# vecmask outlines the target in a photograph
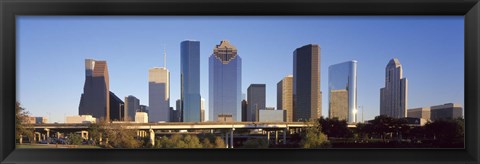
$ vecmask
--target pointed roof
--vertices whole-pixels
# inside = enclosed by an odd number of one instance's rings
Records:
[[[390,60],[387,66],[393,65],[394,66],[401,66],[401,65],[398,59],[396,58],[394,58]]]

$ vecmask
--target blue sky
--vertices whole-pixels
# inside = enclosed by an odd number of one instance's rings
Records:
[[[200,40],[201,58],[201,93],[208,105],[208,57],[212,54],[214,46],[225,39],[238,48],[238,53],[242,58],[242,92],[246,93],[247,87],[253,83],[266,83],[267,107],[276,107],[276,85],[285,75],[292,74],[293,50],[307,44],[319,44],[321,48],[321,89],[323,93],[322,116],[328,116],[328,66],[351,60],[358,60],[358,105],[364,106],[364,120],[371,119],[379,114],[379,89],[384,86],[385,67],[391,58],[397,57],[402,65],[404,75],[409,81],[408,108],[437,105],[452,102],[464,105],[464,20],[462,16],[303,16],[265,16],[261,17],[205,16],[146,16],[142,17],[106,16],[17,16],[17,98],[32,115],[49,117],[49,122],[64,122],[64,115],[77,115],[79,102],[85,78],[84,60],[88,58],[107,60],[110,78],[110,90],[123,100],[125,96],[133,95],[140,99],[141,104],[148,104],[148,69],[157,66],[163,66],[163,48],[167,53],[167,66],[171,73],[171,95],[170,105],[175,107],[175,101],[180,95],[180,42],[187,39]],[[360,108],[359,119],[363,119]]]

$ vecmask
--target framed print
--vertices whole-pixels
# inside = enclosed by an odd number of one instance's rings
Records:
[[[478,163],[478,107],[479,3],[475,0],[458,2],[453,0],[421,1],[244,1],[133,1],[20,1],[1,2],[1,110],[1,148],[0,155],[2,163],[218,163],[270,162],[287,163],[371,163]]]

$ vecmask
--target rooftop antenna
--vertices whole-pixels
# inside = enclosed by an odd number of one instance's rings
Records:
[[[165,47],[167,46],[164,45],[164,68],[166,68],[166,48]]]

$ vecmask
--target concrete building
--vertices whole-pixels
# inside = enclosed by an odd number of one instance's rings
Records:
[[[85,59],[85,73],[86,73],[84,86],[79,105],[79,115],[92,115],[93,117],[107,119],[105,120],[110,120],[110,100],[109,77],[108,70],[106,61],[103,61],[91,59]]]
[[[166,122],[170,121],[170,109],[169,111],[170,105],[170,73],[166,66],[166,53],[164,53],[164,67],[156,67],[149,69],[149,122],[161,122],[165,121]]]
[[[45,117],[28,117],[28,124],[43,124],[48,122],[48,119]]]
[[[140,105],[140,112],[146,112],[148,115],[148,110],[149,112],[148,107],[149,106],[144,105]]]
[[[181,96],[183,112],[183,122],[198,122],[202,121],[201,114],[200,78],[200,41],[195,41],[188,40],[181,42],[181,68],[180,72],[181,86]]]
[[[240,57],[237,53],[237,48],[232,45],[227,40],[223,40],[214,48],[213,53],[209,58],[209,114],[210,120],[224,121],[228,119],[219,119],[219,117],[225,118],[225,116],[230,115],[233,121],[241,121],[241,80],[242,82],[241,73],[241,65],[242,61]]]
[[[293,105],[294,103],[293,112],[293,121],[307,121],[311,119],[315,119],[320,117],[322,112],[321,107],[322,94],[320,90],[320,49],[319,45],[314,44],[310,44],[296,49],[293,53]]]
[[[200,107],[201,105],[201,109],[200,112],[201,110],[200,115],[200,122],[205,122],[205,99],[203,98],[201,98],[201,103]]]
[[[220,122],[235,122],[235,121],[232,115],[230,114],[220,114],[218,115],[217,116],[217,120],[215,121]]]
[[[264,109],[260,109],[259,112],[259,121],[257,122],[284,122],[285,120],[284,121],[286,110],[280,110]]]
[[[286,111],[286,121],[291,122],[293,121],[293,75],[287,75],[287,76],[283,78],[280,82],[277,83],[277,109],[282,109]]]
[[[112,92],[110,90],[110,120],[113,121],[123,121],[125,116],[125,105],[123,101]]]
[[[330,90],[329,93],[329,118],[337,118],[340,120],[347,120],[348,123],[349,112],[349,108],[348,99],[349,98],[347,90],[343,89],[344,90]]]
[[[135,112],[135,122],[138,123],[148,123],[148,114],[145,112]]]
[[[407,117],[414,118],[419,118],[423,119],[427,121],[430,121],[431,113],[430,107],[420,107],[422,108],[417,108],[409,109],[407,112]]]
[[[242,117],[242,122],[246,122],[247,120],[247,110],[248,110],[247,108],[248,104],[246,100],[244,98],[241,103]]]
[[[172,122],[183,122],[183,116],[182,112],[183,113],[181,100],[179,99],[177,99],[176,102],[176,108],[175,112],[177,112],[177,113],[175,117],[175,121]]]
[[[329,66],[328,74],[329,102],[329,117],[332,118],[336,117],[342,120],[346,120],[348,124],[353,124],[357,123],[357,61],[353,60]]]
[[[461,105],[460,104],[448,103],[447,104],[432,106],[430,107],[431,111],[431,117],[430,117],[432,121],[443,119],[450,119],[463,118],[463,109]]]
[[[258,110],[263,109],[265,108],[266,104],[266,85],[264,84],[252,84],[248,87],[247,92],[247,102],[249,102],[247,106],[247,121],[255,122],[258,121]]]
[[[385,87],[380,89],[380,115],[384,115],[389,116],[395,118],[402,118],[407,116],[408,96],[408,83],[407,78],[402,78],[403,76],[402,66],[397,58],[395,58],[390,60],[386,67],[385,82]]]
[[[140,111],[140,100],[134,96],[130,95],[125,97],[125,109],[126,113],[124,117],[124,120],[127,121],[134,121],[135,119],[136,112]]]
[[[66,123],[69,124],[82,124],[91,123],[95,123],[97,122],[97,118],[96,118],[91,115],[80,115],[78,116],[68,116],[64,119],[66,119]]]

